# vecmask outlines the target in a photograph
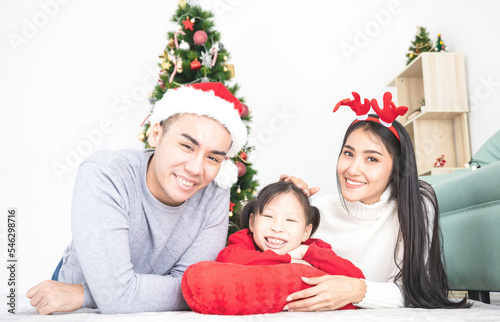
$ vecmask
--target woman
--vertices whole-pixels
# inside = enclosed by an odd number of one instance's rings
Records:
[[[450,308],[471,306],[465,298],[458,302],[448,300],[448,281],[442,260],[437,199],[431,186],[418,179],[414,152],[409,135],[402,125],[394,120],[399,115],[404,115],[408,108],[395,106],[390,93],[384,94],[384,109],[379,108],[376,100],[371,100],[371,105],[378,115],[366,115],[370,108],[370,100],[361,105],[358,93],[353,93],[355,100],[343,100],[335,107],[334,112],[342,105],[350,106],[356,113],[358,119],[350,125],[344,137],[337,167],[337,182],[341,196],[326,196],[316,199],[313,204],[321,210],[322,222],[316,236],[331,244],[339,256],[349,259],[365,273],[366,281],[343,276],[324,276],[310,279],[306,282],[314,287],[290,295],[285,310],[301,311],[332,310],[351,303],[364,308],[398,307],[409,306],[423,308]],[[309,189],[302,180],[284,175],[281,179],[293,182],[311,195],[317,192],[317,188]]]

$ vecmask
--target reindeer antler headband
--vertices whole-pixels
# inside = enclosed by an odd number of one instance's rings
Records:
[[[400,140],[397,130],[392,126],[392,122],[399,116],[403,115],[408,111],[408,107],[404,106],[397,107],[392,101],[392,94],[389,92],[384,93],[383,97],[384,109],[380,108],[376,99],[371,99],[371,106],[379,118],[369,117],[368,113],[370,109],[370,101],[365,98],[363,103],[361,103],[360,96],[357,92],[351,92],[355,100],[347,99],[349,98],[339,101],[335,106],[333,112],[337,111],[341,105],[348,106],[357,114],[357,120],[353,123],[364,120],[378,122],[386,127]]]

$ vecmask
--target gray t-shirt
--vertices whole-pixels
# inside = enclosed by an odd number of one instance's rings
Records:
[[[85,298],[83,307],[98,307],[102,313],[124,313],[188,309],[181,290],[182,275],[189,265],[202,261],[215,259],[219,251],[225,246],[228,223],[229,191],[222,189],[211,183],[178,207],[167,206],[156,199],[149,190],[146,183],[147,165],[155,150],[123,150],[119,151],[101,151],[93,155],[80,166],[75,184],[72,206],[72,228],[73,240],[64,253],[62,266],[58,279],[62,282],[76,284],[83,283]]]

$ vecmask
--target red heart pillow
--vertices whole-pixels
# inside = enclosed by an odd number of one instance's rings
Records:
[[[185,299],[192,310],[199,313],[223,315],[236,315],[274,313],[282,311],[286,303],[286,297],[295,292],[310,287],[310,286],[302,282],[301,277],[316,277],[326,275],[326,273],[316,268],[301,264],[283,264],[259,266],[251,266],[236,264],[204,261],[190,266],[185,272],[182,279],[182,290]]]

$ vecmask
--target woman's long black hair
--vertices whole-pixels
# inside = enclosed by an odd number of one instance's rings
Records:
[[[448,293],[449,289],[447,276],[442,258],[442,249],[440,241],[441,233],[439,225],[439,210],[434,189],[427,183],[418,179],[415,156],[411,140],[408,133],[400,123],[395,120],[392,124],[400,136],[400,141],[389,129],[377,122],[366,120],[352,123],[348,129],[343,140],[341,152],[350,134],[357,129],[362,129],[379,137],[393,159],[392,173],[389,183],[391,187],[391,199],[397,201],[397,211],[400,228],[400,236],[404,242],[403,260],[400,268],[397,259],[397,248],[394,253],[394,259],[400,270],[394,280],[401,279],[405,305],[420,308],[462,308],[471,306],[466,297],[458,302],[448,300]],[[337,172],[337,183],[341,189]],[[426,206],[424,200],[431,206]],[[370,116],[378,118],[375,114]]]

